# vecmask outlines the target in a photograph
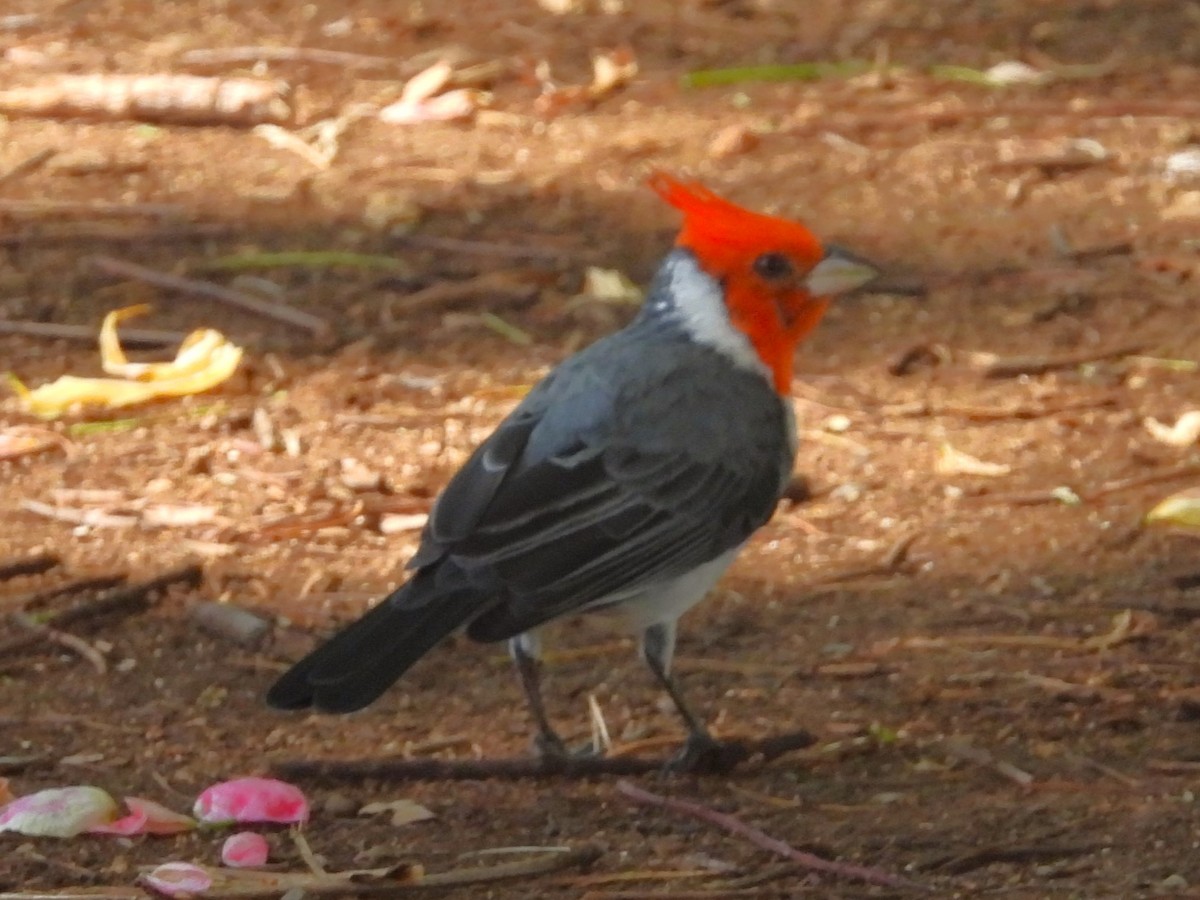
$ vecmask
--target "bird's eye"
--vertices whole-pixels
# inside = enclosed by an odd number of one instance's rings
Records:
[[[780,281],[791,277],[794,273],[793,265],[786,255],[779,253],[766,253],[757,257],[753,263],[753,268],[756,274],[769,281]]]

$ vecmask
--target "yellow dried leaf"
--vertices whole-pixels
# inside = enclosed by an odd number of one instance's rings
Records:
[[[1178,447],[1186,447],[1195,444],[1200,438],[1200,410],[1192,410],[1182,414],[1173,426],[1165,424],[1153,418],[1147,418],[1143,420],[1144,426],[1156,440]]]
[[[938,474],[947,475],[969,475],[991,477],[997,477],[1009,474],[1011,470],[1010,466],[1003,464],[986,462],[956,449],[948,443],[942,443],[935,465],[935,470]]]
[[[120,321],[146,312],[150,307],[141,305],[112,311],[105,317],[99,336],[102,368],[114,378],[66,376],[31,391],[13,377],[12,383],[27,411],[44,418],[54,418],[78,407],[91,406],[114,409],[162,398],[197,394],[217,386],[232,376],[240,361],[243,351],[214,329],[198,329],[187,336],[181,345],[174,360],[168,362],[132,363],[126,359],[117,337],[117,326]]]
[[[1144,517],[1144,523],[1148,525],[1160,525],[1171,526],[1189,531],[1200,532],[1200,487],[1193,487],[1168,496],[1151,509]]]
[[[639,287],[624,274],[618,270],[589,266],[585,271],[582,295],[601,300],[631,304],[640,303],[643,298],[643,293]]]

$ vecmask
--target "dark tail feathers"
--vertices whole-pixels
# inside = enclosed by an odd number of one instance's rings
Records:
[[[479,611],[478,593],[462,588],[422,597],[435,588],[418,575],[324,644],[315,649],[280,677],[267,693],[267,703],[273,708],[291,710],[312,707],[325,712],[345,713],[361,709],[375,700],[426,652]]]

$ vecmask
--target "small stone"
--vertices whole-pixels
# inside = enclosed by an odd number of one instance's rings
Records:
[[[328,795],[322,804],[325,812],[334,817],[354,817],[359,809],[359,803],[345,794],[336,792]]]
[[[257,645],[268,631],[270,624],[267,620],[233,604],[204,601],[191,608],[190,614],[193,621],[204,630],[222,637],[229,639],[242,646],[251,647]]]
[[[711,158],[718,159],[724,159],[749,152],[757,148],[760,143],[760,137],[743,124],[733,124],[719,131],[709,144],[708,153]]]

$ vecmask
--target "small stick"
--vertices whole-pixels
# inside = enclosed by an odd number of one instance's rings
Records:
[[[1089,501],[1100,499],[1114,493],[1158,483],[1193,476],[1200,474],[1200,465],[1194,464],[1185,464],[1159,472],[1106,482],[1094,490],[1083,494],[1082,499]]]
[[[808,869],[883,887],[925,889],[922,885],[905,878],[874,868],[829,860],[794,848],[785,842],[773,837],[733,816],[694,802],[667,797],[647,791],[626,781],[619,781],[616,786],[617,791],[636,803],[655,806],[694,817],[748,840],[753,845],[796,862]]]
[[[1002,357],[989,353],[973,354],[969,364],[985,377],[1000,378],[1042,374],[1056,370],[1074,368],[1084,364],[1117,358],[1138,353],[1143,348],[1131,344],[1105,349],[1097,349],[1059,356],[1024,356]]]
[[[0,185],[16,179],[39,168],[59,152],[56,148],[48,147],[19,162],[0,175]]]
[[[550,249],[531,245],[517,245],[497,242],[462,239],[432,235],[405,235],[395,238],[396,243],[418,248],[519,259],[537,259],[560,260],[577,255],[574,251]]]
[[[414,884],[418,887],[440,887],[476,884],[512,878],[541,875],[573,868],[586,868],[600,858],[602,851],[596,845],[586,845],[561,853],[542,854],[534,858],[489,866],[469,867],[436,873],[427,874]]]
[[[263,887],[260,891],[246,884],[236,884],[240,872],[228,876],[235,880],[228,891],[210,890],[204,893],[205,900],[274,900],[293,891],[316,897],[393,897],[421,890],[484,884],[505,880],[550,874],[572,868],[585,868],[601,857],[602,851],[594,845],[585,845],[562,853],[545,854],[526,860],[520,860],[488,866],[467,867],[423,875],[416,879],[370,881],[331,874],[324,876],[287,873],[245,873],[246,877],[262,876]],[[58,900],[65,895],[44,895],[0,894],[0,900]],[[106,895],[76,895],[68,900],[93,900],[98,896],[103,900],[110,900]],[[111,900],[133,900],[146,894],[113,895]]]
[[[201,48],[183,52],[178,61],[184,65],[196,65],[200,66],[263,62],[294,62],[344,66],[362,68],[385,68],[397,66],[400,60],[392,57],[373,56],[318,48],[255,46],[224,48]]]
[[[24,321],[0,320],[0,334],[15,334],[52,339],[95,343],[98,339],[97,328],[90,326]],[[137,346],[151,348],[182,343],[186,336],[182,333],[149,329],[132,329],[122,328],[120,334],[122,345],[129,347]]]
[[[985,749],[976,747],[962,740],[949,739],[943,742],[943,746],[949,755],[957,759],[974,763],[989,768],[1024,788],[1029,788],[1035,780],[1034,776],[1012,764],[997,758]]]
[[[949,109],[937,107],[922,109],[907,109],[900,112],[869,112],[841,119],[823,117],[799,124],[784,131],[790,136],[818,135],[828,132],[839,133],[869,131],[875,133],[892,128],[899,130],[924,125],[932,128],[958,125],[972,120],[1019,116],[1043,119],[1051,117],[1066,117],[1074,119],[1121,118],[1132,116],[1178,118],[1193,120],[1200,118],[1200,102],[1181,100],[1120,100],[1094,103],[1079,108],[1053,102],[1001,103]]]
[[[76,217],[92,215],[118,217],[128,217],[181,218],[185,212],[184,207],[178,204],[164,203],[124,203],[104,201],[68,201],[36,200],[28,201],[4,199],[0,201],[0,212],[16,215],[31,215],[54,214]]]
[[[921,529],[911,529],[900,536],[887,550],[878,562],[867,564],[821,578],[813,582],[813,586],[823,586],[862,578],[885,577],[902,574],[906,571],[906,559],[911,546],[922,533]]]
[[[252,126],[264,122],[284,122],[291,116],[286,85],[279,82],[250,78],[219,78],[167,73],[150,74],[91,73],[49,75],[36,82],[0,90],[0,110],[12,116],[61,117],[87,117],[106,121],[135,120],[186,125]]]
[[[155,595],[176,584],[182,584],[194,588],[202,582],[202,572],[198,565],[189,565],[171,571],[142,583],[129,586],[63,611],[42,623],[50,628],[61,629],[67,625],[117,612],[135,612],[145,607]],[[41,633],[18,636],[0,644],[0,656],[22,651],[40,644],[45,638]]]
[[[45,641],[55,643],[72,651],[92,665],[98,674],[103,675],[107,673],[107,664],[101,653],[81,638],[60,630],[54,629],[38,622],[26,613],[16,612],[11,615],[12,620],[31,633]]]
[[[208,282],[172,275],[108,256],[91,256],[89,262],[93,268],[110,275],[142,281],[158,287],[209,298],[307,331],[316,338],[330,332],[330,325],[322,318],[284,305],[253,297],[238,291]]]
[[[58,556],[51,554],[39,554],[23,559],[14,560],[0,564],[0,581],[9,580],[21,576],[42,574],[56,567],[61,564],[61,560]]]
[[[472,760],[468,759],[310,760],[279,760],[270,765],[272,772],[283,778],[321,778],[339,780],[387,779],[392,780],[477,780],[493,778],[508,780],[551,777],[586,778],[603,775],[636,775],[660,772],[670,764],[668,758],[618,757],[607,758],[575,757],[565,759],[532,757]],[[755,756],[769,761],[785,754],[811,746],[817,740],[809,732],[797,731],[753,741],[721,741],[719,758],[706,772],[726,773]]]
[[[0,247],[8,248],[82,242],[137,243],[168,242],[226,237],[233,233],[230,225],[215,223],[198,223],[162,227],[151,230],[134,230],[93,226],[79,226],[44,228],[11,234],[0,235]]]

